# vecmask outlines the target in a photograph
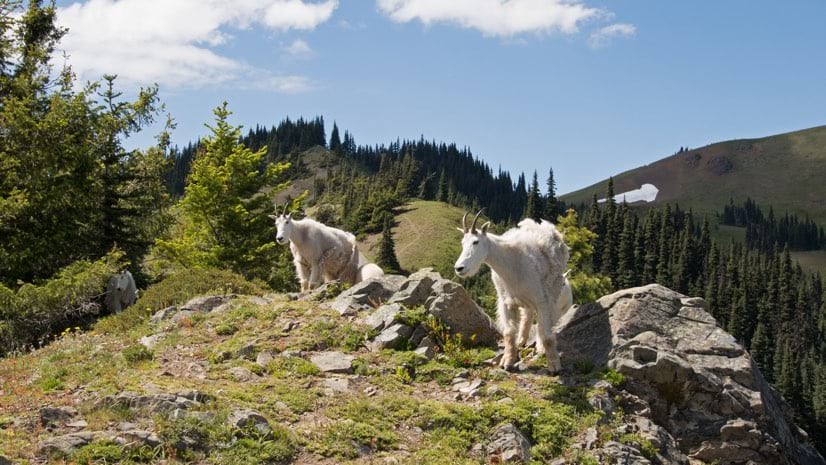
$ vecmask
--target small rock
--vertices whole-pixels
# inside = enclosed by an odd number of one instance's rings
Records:
[[[255,363],[260,366],[265,367],[274,360],[275,354],[271,351],[267,350],[263,350],[257,354]]]
[[[482,386],[483,383],[481,379],[477,379],[470,381],[464,381],[454,384],[452,387],[453,390],[465,395],[469,395],[478,393],[478,389]]]
[[[122,422],[118,424],[117,429],[121,431],[124,431],[135,430],[139,428],[137,424],[129,422]]]
[[[152,448],[160,446],[162,444],[160,438],[154,433],[150,431],[140,430],[130,430],[122,433],[121,436],[123,438],[129,443],[151,447]]]
[[[364,325],[376,331],[380,331],[385,328],[391,326],[397,317],[402,311],[402,306],[399,304],[389,304],[387,305],[383,305],[376,310],[363,320]]]
[[[406,278],[398,275],[382,275],[384,276],[369,279],[360,283],[354,285],[340,294],[334,301],[329,304],[329,307],[337,311],[342,315],[351,315],[371,308],[389,299],[399,288]]]
[[[355,357],[339,352],[321,352],[310,357],[310,361],[319,368],[322,372],[331,373],[352,373],[353,369],[352,364]]]
[[[378,351],[384,349],[400,349],[414,331],[410,326],[398,323],[388,327],[380,334],[375,338],[371,345],[371,350]]]
[[[585,440],[584,444],[586,451],[594,448],[598,440],[598,433],[595,427],[589,427],[586,431],[585,436]]]
[[[366,396],[371,397],[375,395],[379,392],[379,389],[375,386],[370,386],[366,387],[363,392]]]
[[[426,358],[427,359],[433,359],[435,356],[435,352],[432,347],[426,346],[422,347],[419,347],[414,351],[416,354]]]
[[[72,428],[83,429],[87,427],[88,425],[89,424],[85,421],[81,419],[82,420],[77,420],[70,422],[66,424],[66,427]]]
[[[292,320],[290,321],[285,322],[281,329],[282,333],[288,333],[298,326],[300,324],[297,322]]]
[[[245,383],[250,381],[259,377],[253,373],[249,370],[245,368],[241,367],[231,367],[228,371],[233,377],[236,381]]]
[[[171,321],[175,323],[175,324],[179,324],[182,320],[190,319],[194,316],[195,312],[188,310],[182,309],[174,314],[171,318]]]
[[[185,305],[181,307],[181,310],[189,310],[195,312],[202,312],[206,313],[211,311],[217,307],[235,298],[235,295],[220,295],[218,296],[203,296],[194,298],[188,301]]]
[[[492,434],[487,446],[488,455],[498,457],[500,463],[511,463],[516,462],[529,463],[531,458],[530,451],[531,445],[526,437],[516,426],[511,423],[507,423],[496,428]]]
[[[231,412],[228,418],[228,424],[232,427],[244,430],[250,428],[254,429],[263,436],[267,437],[271,435],[272,431],[268,420],[256,411],[247,409],[239,409]]]
[[[57,454],[67,456],[72,454],[79,448],[89,444],[96,439],[99,433],[93,432],[77,432],[48,439],[42,442],[38,448],[38,454],[48,456]]]
[[[346,378],[327,378],[322,381],[322,384],[326,390],[330,391],[330,393],[344,393],[350,391],[350,381]]]
[[[153,334],[155,335],[143,336],[139,341],[139,343],[149,350],[153,350],[164,336],[161,334]]]
[[[42,426],[50,426],[55,424],[62,423],[78,415],[78,411],[72,407],[57,407],[48,406],[40,408],[40,418]]]
[[[234,352],[233,355],[235,358],[251,360],[255,358],[257,352],[257,348],[255,343],[248,343],[243,346]]]
[[[412,346],[418,346],[425,337],[427,336],[428,332],[423,325],[418,325],[414,328],[413,332],[409,338],[409,341]]]
[[[163,321],[172,317],[178,310],[176,306],[171,306],[165,308],[158,311],[150,317],[150,323],[157,324]]]
[[[499,333],[492,321],[473,300],[464,288],[457,283],[446,279],[442,279],[433,284],[433,297],[427,302],[427,309],[429,313],[443,322],[453,334],[461,334],[465,342],[476,345],[482,345],[495,344],[499,338]]]
[[[515,404],[514,403],[513,399],[509,397],[505,397],[501,399],[500,399],[497,401],[496,402],[500,404],[511,405]]]

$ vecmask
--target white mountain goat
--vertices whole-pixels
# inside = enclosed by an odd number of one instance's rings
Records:
[[[518,226],[500,236],[488,233],[489,221],[477,231],[476,224],[481,211],[476,214],[470,227],[466,223],[468,213],[464,215],[462,223],[462,252],[455,265],[455,271],[459,277],[471,276],[477,273],[484,262],[491,268],[493,281],[497,294],[497,318],[505,343],[505,349],[500,365],[509,370],[518,361],[517,329],[519,322],[519,308],[524,309],[523,326],[529,326],[534,314],[538,318],[537,349],[545,352],[550,370],[555,372],[561,369],[553,328],[562,313],[558,302],[566,281],[564,274],[570,254],[561,234],[552,223],[545,221],[538,223],[531,219],[522,220]]]
[[[108,311],[112,313],[117,313],[134,304],[137,298],[137,291],[136,284],[132,275],[128,270],[124,270],[112,276],[107,283],[106,294],[104,300],[104,304]]]
[[[339,280],[350,284],[354,284],[370,278],[380,276],[384,274],[380,267],[370,262],[359,252],[355,238],[352,234],[323,224],[309,218],[298,220],[292,219],[292,213],[286,214],[286,206],[283,214],[270,216],[275,222],[277,229],[276,241],[281,245],[289,242],[302,292],[316,288],[324,281]]]

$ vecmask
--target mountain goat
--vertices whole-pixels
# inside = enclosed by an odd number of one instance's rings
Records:
[[[352,284],[384,274],[380,267],[368,261],[359,251],[353,235],[339,229],[327,226],[309,218],[298,220],[292,219],[292,213],[286,214],[286,206],[283,214],[270,216],[275,222],[277,230],[276,240],[279,245],[289,242],[302,292],[313,289],[321,284],[321,280],[327,281],[336,280]]]
[[[124,270],[112,276],[107,283],[106,294],[104,300],[104,304],[108,311],[112,313],[119,312],[135,303],[137,299],[137,290],[135,281],[131,273],[127,270]]]
[[[553,224],[544,220],[538,223],[531,219],[522,220],[518,226],[501,235],[488,234],[489,221],[477,231],[476,224],[481,212],[476,214],[469,229],[466,223],[468,213],[464,215],[462,222],[462,252],[455,264],[455,272],[460,277],[472,276],[477,273],[484,262],[491,268],[493,281],[497,294],[497,320],[504,338],[505,348],[500,365],[510,370],[518,360],[517,329],[519,322],[519,308],[524,309],[522,328],[529,329],[532,318],[536,314],[538,326],[537,349],[544,351],[551,371],[555,372],[561,369],[553,327],[562,314],[559,301],[566,279],[564,275],[569,257],[568,247],[564,244],[562,235]]]

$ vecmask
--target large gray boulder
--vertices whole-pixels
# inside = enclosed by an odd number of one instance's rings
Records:
[[[491,320],[473,300],[464,288],[459,284],[447,279],[440,279],[433,284],[431,296],[428,300],[426,306],[428,313],[440,320],[455,334],[461,334],[464,341],[474,345],[493,345],[498,341],[499,333]]]
[[[621,392],[615,394],[621,405],[662,449],[677,448],[665,463],[687,463],[682,454],[695,461],[722,464],[768,463],[787,464],[826,464],[823,458],[809,443],[804,433],[795,426],[788,407],[779,396],[766,382],[752,358],[733,337],[718,327],[714,318],[705,311],[703,299],[689,298],[657,284],[620,291],[569,311],[558,322],[557,329],[563,367],[567,368],[582,360],[612,368],[625,376],[626,381]],[[612,456],[611,450],[604,450],[605,455]]]
[[[376,307],[387,301],[393,294],[397,292],[406,278],[399,275],[383,275],[383,276],[372,278],[356,284],[339,294],[333,301],[328,304],[330,308],[334,309],[342,315],[353,315],[365,310],[368,310]]]
[[[390,299],[388,303],[393,304],[399,304],[409,308],[425,304],[428,298],[431,296],[433,284],[442,279],[441,275],[430,268],[423,268],[409,276],[402,284],[398,291]]]

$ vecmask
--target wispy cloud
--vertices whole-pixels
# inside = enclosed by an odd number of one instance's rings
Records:
[[[296,58],[306,58],[310,57],[314,55],[314,51],[307,42],[301,39],[296,39],[289,44],[287,44],[282,46],[282,50],[289,55]]]
[[[404,23],[417,20],[426,25],[437,23],[453,23],[465,28],[475,29],[488,36],[507,37],[525,33],[542,33],[559,32],[567,34],[577,33],[582,22],[604,16],[606,12],[598,8],[590,7],[577,0],[435,0],[377,0],[379,10],[395,21]]]
[[[313,3],[302,0],[243,0],[230,2],[221,0],[86,0],[59,9],[58,22],[70,30],[59,46],[70,55],[70,62],[75,72],[83,79],[98,79],[103,73],[115,73],[128,82],[147,84],[155,82],[172,87],[199,87],[257,80],[261,88],[281,92],[300,92],[311,87],[307,78],[300,76],[285,76],[266,70],[258,69],[222,54],[214,48],[232,40],[231,30],[261,26],[275,31],[297,30],[311,30],[330,19],[338,4],[338,0],[329,0]]]
[[[636,33],[636,28],[633,24],[620,23],[616,23],[601,28],[591,33],[588,42],[589,46],[593,48],[604,48],[611,44],[614,39],[621,38],[626,38],[633,37]]]

